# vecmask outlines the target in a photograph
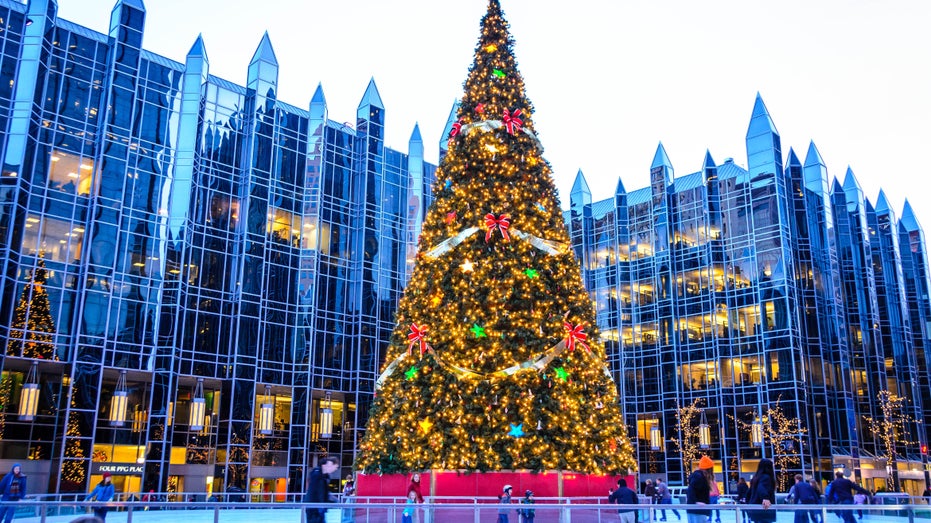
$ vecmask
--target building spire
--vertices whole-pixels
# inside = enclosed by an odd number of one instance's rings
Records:
[[[659,167],[666,167],[672,170],[672,164],[668,157],[662,142],[659,142],[658,146],[655,153],[653,161],[651,165],[651,169]]]

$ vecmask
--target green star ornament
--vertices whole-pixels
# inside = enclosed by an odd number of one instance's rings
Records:
[[[486,336],[485,328],[480,326],[476,323],[475,323],[470,330],[475,336],[477,338],[487,337]]]

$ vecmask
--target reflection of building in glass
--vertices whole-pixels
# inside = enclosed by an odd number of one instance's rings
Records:
[[[393,312],[405,281],[435,167],[423,162],[423,143],[415,127],[407,155],[384,147],[385,110],[374,82],[368,84],[353,124],[331,122],[321,87],[306,109],[277,101],[278,63],[266,34],[249,65],[245,87],[211,76],[204,42],[197,38],[183,65],[140,49],[145,23],[143,2],[120,0],[113,11],[109,36],[55,18],[55,0],[34,0],[28,5],[0,0],[0,127],[3,131],[0,188],[0,257],[3,265],[0,312],[0,406],[0,463],[22,460],[36,490],[87,490],[105,472],[113,473],[119,491],[239,491],[264,499],[304,488],[304,472],[326,453],[340,454],[348,468],[367,411],[383,347],[394,325]],[[29,371],[37,360],[38,406],[32,422],[16,416],[23,390],[35,390]]]
[[[803,164],[791,149],[785,164],[779,136],[761,99],[757,99],[747,135],[748,170],[727,159],[719,166],[706,154],[701,171],[674,179],[671,162],[660,144],[650,170],[650,187],[628,192],[619,182],[614,199],[595,202],[580,172],[570,195],[571,209],[567,214],[575,247],[599,313],[599,322],[618,375],[630,427],[636,427],[641,473],[666,476],[673,484],[684,481],[682,465],[670,440],[682,437],[676,422],[676,404],[685,407],[697,399],[707,424],[708,450],[731,493],[738,476],[750,476],[762,456],[787,460],[787,473],[804,472],[826,481],[838,467],[852,471],[872,489],[889,488],[893,466],[902,485],[916,495],[924,489],[922,445],[928,443],[926,417],[931,408],[927,361],[929,305],[926,251],[922,233],[909,205],[897,221],[882,192],[874,205],[865,199],[852,172],[847,172],[844,183],[829,186],[826,166],[812,143]],[[885,389],[908,400],[897,416],[905,422],[894,438],[896,463],[892,464],[881,435],[872,430],[865,417],[882,418],[877,397]],[[779,425],[779,415],[801,423]],[[762,446],[750,440],[755,429]]]

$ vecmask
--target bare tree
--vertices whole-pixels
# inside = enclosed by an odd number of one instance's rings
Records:
[[[907,425],[915,420],[905,412],[905,405],[906,399],[888,390],[881,390],[877,396],[882,417],[878,419],[868,416],[864,416],[870,428],[871,432],[879,438],[887,465],[887,471],[893,491],[899,491],[899,486],[896,461],[896,449],[899,444],[903,445],[914,444],[909,439],[910,432]]]
[[[691,471],[691,467],[693,462],[698,459],[700,452],[698,437],[698,420],[702,410],[700,407],[700,399],[694,399],[691,404],[683,407],[677,401],[676,418],[676,426],[678,437],[670,439],[676,446],[681,458],[684,473],[686,478]]]

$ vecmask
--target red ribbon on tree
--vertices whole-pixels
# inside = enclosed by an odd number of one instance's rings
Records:
[[[568,322],[564,322],[564,326],[568,332],[568,337],[566,341],[566,345],[570,351],[574,351],[576,344],[591,352],[590,347],[585,342],[588,336],[583,330],[583,325],[579,324],[574,326]]]
[[[408,355],[411,355],[413,347],[419,342],[420,352],[421,357],[426,352],[427,346],[425,338],[425,334],[427,330],[427,326],[419,326],[412,322],[410,329],[411,331],[408,336],[410,343],[408,351]]]
[[[521,113],[520,109],[514,110],[513,114],[509,114],[508,110],[504,108],[503,115],[503,122],[505,126],[508,133],[514,134],[521,129],[522,125],[522,120],[518,118]]]
[[[449,138],[452,138],[460,134],[462,125],[461,120],[458,121],[452,124],[452,127],[449,134]]]
[[[508,214],[502,214],[498,217],[491,213],[485,215],[485,225],[488,229],[485,238],[486,243],[490,241],[492,234],[495,229],[498,229],[505,241],[509,241],[509,236],[508,232],[510,221]]]

